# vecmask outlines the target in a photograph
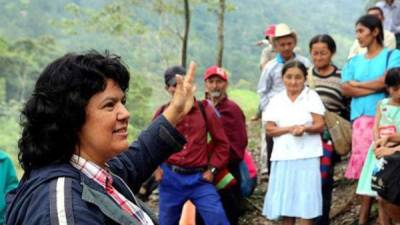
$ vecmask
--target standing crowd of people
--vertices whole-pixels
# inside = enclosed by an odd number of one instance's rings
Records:
[[[268,186],[264,202],[263,215],[270,219],[281,219],[283,224],[294,224],[296,219],[300,219],[300,224],[330,224],[329,216],[332,199],[334,165],[341,159],[335,148],[335,144],[329,129],[324,123],[326,112],[333,113],[351,122],[352,141],[349,161],[344,176],[349,179],[358,181],[356,194],[360,196],[361,203],[358,224],[368,224],[372,201],[378,199],[379,225],[398,223],[399,216],[393,216],[392,208],[398,208],[395,214],[400,215],[400,205],[398,200],[389,202],[379,196],[372,183],[373,178],[384,166],[379,166],[384,158],[399,154],[399,138],[398,125],[400,117],[397,113],[400,109],[400,69],[400,51],[396,49],[399,43],[400,15],[399,1],[387,0],[378,2],[375,6],[368,9],[366,15],[360,17],[355,23],[356,39],[349,52],[349,58],[341,71],[333,62],[332,58],[336,51],[336,43],[329,34],[316,35],[309,42],[311,62],[294,51],[297,40],[295,32],[285,24],[269,25],[265,31],[266,39],[270,45],[262,52],[261,61],[274,52],[276,56],[263,65],[257,91],[260,96],[259,115],[253,118],[261,117],[265,133],[262,137],[265,142],[262,150],[266,163],[263,171],[267,172]]]
[[[0,151],[0,225],[63,225],[98,224],[175,225],[179,224],[238,225],[241,201],[244,196],[242,186],[247,178],[243,174],[248,141],[245,116],[241,107],[228,97],[229,75],[226,69],[213,65],[204,70],[204,98],[196,99],[194,81],[196,65],[192,62],[188,69],[181,66],[171,66],[164,71],[165,89],[171,99],[156,110],[151,125],[130,145],[127,140],[130,114],[125,106],[130,74],[118,55],[93,52],[82,54],[67,54],[48,65],[39,76],[31,96],[22,110],[22,134],[18,142],[19,152],[18,157],[24,173],[19,183],[10,159]],[[400,154],[400,51],[396,49],[400,47],[400,2],[391,0],[385,0],[377,3],[355,22],[356,39],[349,52],[349,58],[342,70],[332,62],[338,46],[329,34],[318,34],[309,41],[310,60],[296,52],[298,37],[292,28],[283,23],[268,26],[264,33],[267,47],[263,50],[259,65],[261,70],[257,91],[260,97],[259,112],[252,120],[262,119],[262,137],[261,151],[268,182],[262,213],[269,220],[280,220],[282,224],[295,225],[297,218],[302,225],[312,224],[329,225],[334,179],[334,165],[341,160],[336,148],[332,132],[325,122],[327,113],[332,113],[351,122],[352,126],[351,154],[345,173],[346,178],[358,181],[356,194],[360,196],[361,205],[358,224],[368,224],[372,201],[377,200],[379,211],[379,225],[400,223],[400,183],[397,183],[397,193],[391,192],[381,196],[372,182],[387,166],[390,157]],[[157,183],[159,190],[159,216],[155,215],[137,195],[144,181]],[[383,179],[377,186],[393,185],[392,179]],[[400,167],[391,172],[394,181],[396,176],[400,171]]]

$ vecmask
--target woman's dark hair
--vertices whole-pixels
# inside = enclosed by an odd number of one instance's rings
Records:
[[[385,79],[385,84],[387,88],[390,87],[396,87],[400,86],[400,68],[393,68],[389,70],[388,69]]]
[[[297,68],[301,70],[305,78],[306,78],[307,74],[307,69],[305,65],[301,62],[297,60],[288,60],[284,65],[282,71],[282,77],[283,77],[287,70],[291,68]]]
[[[79,143],[78,135],[86,119],[86,107],[91,97],[97,93],[105,90],[107,79],[113,79],[125,93],[128,88],[130,76],[128,71],[122,62],[119,56],[107,53],[101,54],[95,51],[91,51],[85,54],[78,54],[70,53],[56,60],[48,65],[40,75],[37,81],[32,95],[28,100],[23,109],[21,117],[22,135],[18,142],[20,152],[18,156],[22,168],[28,173],[33,169],[52,164],[68,162],[75,151],[76,147]]]
[[[325,43],[328,47],[330,51],[332,54],[336,53],[336,44],[334,40],[330,35],[326,34],[319,34],[321,35],[317,35],[312,38],[309,44],[309,48],[310,52],[312,50],[312,46],[317,43]]]
[[[379,33],[377,37],[376,38],[377,42],[382,46],[383,46],[384,36],[382,23],[380,19],[375,16],[371,15],[364,15],[357,20],[356,25],[360,24],[363,26],[367,27],[371,32],[378,28],[379,32]]]

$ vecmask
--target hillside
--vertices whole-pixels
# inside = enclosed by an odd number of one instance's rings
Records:
[[[149,1],[127,0],[59,0],[55,1],[41,0],[0,0],[0,70],[0,123],[3,127],[0,131],[0,148],[10,153],[16,165],[18,150],[17,145],[20,134],[20,111],[25,101],[32,91],[33,85],[44,66],[57,57],[71,51],[80,52],[95,49],[99,51],[109,50],[114,53],[122,56],[132,75],[127,103],[131,116],[129,128],[130,140],[134,140],[138,133],[148,125],[154,110],[169,99],[163,83],[163,71],[169,66],[180,63],[180,38],[175,34],[182,31],[182,1],[174,0],[153,0]],[[374,0],[285,0],[226,0],[230,7],[225,16],[225,43],[223,63],[230,73],[229,97],[238,103],[246,114],[247,120],[255,113],[258,103],[258,98],[255,90],[260,73],[258,66],[261,49],[254,44],[263,37],[263,31],[267,25],[275,23],[287,23],[298,32],[300,53],[308,57],[308,41],[316,34],[327,33],[332,35],[337,42],[338,50],[334,60],[339,67],[343,66],[350,46],[354,39],[354,22]],[[212,4],[216,0],[191,0],[191,29],[189,33],[188,58],[197,62],[199,66],[197,73],[198,98],[203,98],[203,73],[205,68],[213,64],[215,60],[216,32],[216,18]],[[336,168],[333,212],[334,220],[333,224],[354,224],[358,209],[353,198],[354,183],[343,180],[343,169],[346,163],[345,158]],[[247,210],[241,219],[241,225],[260,224],[274,224],[265,219],[260,213],[266,188],[266,180],[262,178],[255,193],[251,199]],[[249,147],[259,164],[264,163],[259,160],[260,122],[248,122]],[[21,176],[23,171],[19,168],[17,173]],[[169,7],[158,7],[162,3]]]
[[[110,35],[104,27],[82,23],[85,17],[76,13],[80,9],[98,9],[111,2],[104,0],[93,1],[67,0],[57,1],[33,0],[13,1],[1,0],[0,4],[4,5],[0,10],[0,35],[9,40],[28,38],[34,38],[44,35],[53,36],[62,49],[72,51],[80,51],[93,48],[101,50],[107,48],[123,56],[133,70],[137,71],[141,74],[149,74],[153,76],[161,73],[166,66],[179,63],[179,39],[166,29],[167,24],[179,28],[183,21],[179,16],[161,15],[153,11],[151,7],[152,2],[128,4],[127,9],[132,15],[132,21],[137,23],[137,33],[116,35]],[[277,0],[264,1],[260,0],[231,0],[227,2],[233,6],[233,11],[227,12],[225,22],[225,44],[224,65],[232,72],[234,84],[241,79],[248,80],[250,90],[256,84],[259,72],[257,66],[260,49],[254,45],[255,41],[263,38],[263,30],[268,24],[284,22],[293,27],[299,34],[299,44],[302,54],[307,55],[307,44],[309,39],[316,34],[323,33],[330,33],[338,43],[337,65],[342,66],[349,47],[354,38],[354,21],[363,13],[364,1],[358,0],[351,1],[341,0],[330,1],[306,0],[289,0],[284,2]],[[192,10],[191,29],[189,35],[189,58],[195,60],[199,63],[201,72],[207,66],[213,64],[215,52],[216,32],[216,17],[204,4],[192,3]],[[76,25],[69,27],[67,23]]]
[[[147,125],[151,118],[152,112],[169,98],[163,86],[162,75],[166,67],[179,63],[180,55],[180,41],[172,29],[181,30],[182,22],[181,14],[173,12],[181,10],[181,2],[176,0],[162,1],[94,0],[63,0],[57,1],[35,0],[24,0],[16,1],[0,0],[0,76],[0,121],[4,121],[0,136],[0,147],[12,153],[16,160],[17,142],[19,134],[19,111],[28,96],[39,73],[48,62],[68,51],[80,52],[90,49],[102,50],[107,49],[122,56],[133,76],[128,97],[128,107],[132,115],[130,130],[132,139]],[[237,101],[246,113],[247,118],[253,115],[258,103],[255,88],[259,77],[258,60],[261,49],[254,45],[256,41],[263,38],[263,30],[268,24],[284,22],[293,27],[299,34],[299,45],[302,54],[307,55],[307,42],[314,34],[329,33],[335,37],[338,45],[338,51],[335,61],[340,67],[344,64],[348,48],[354,37],[354,22],[365,8],[365,1],[327,0],[289,0],[285,1],[273,0],[228,0],[230,7],[225,16],[225,35],[224,66],[230,71],[230,96]],[[204,1],[191,1],[192,16],[189,37],[189,59],[197,61],[199,67],[197,77],[198,97],[202,98],[203,84],[202,75],[205,67],[214,64],[216,32],[216,17],[209,4]],[[154,5],[159,2],[169,3],[173,7],[156,10]],[[116,16],[109,19],[109,15]]]

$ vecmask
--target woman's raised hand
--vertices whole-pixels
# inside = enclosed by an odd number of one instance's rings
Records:
[[[194,80],[196,68],[196,64],[193,62],[191,62],[188,69],[185,78],[178,74],[176,77],[177,84],[174,95],[171,101],[169,106],[167,108],[163,113],[166,118],[172,125],[176,125],[190,110],[193,106],[194,102],[194,94],[196,90],[196,87],[194,83]]]

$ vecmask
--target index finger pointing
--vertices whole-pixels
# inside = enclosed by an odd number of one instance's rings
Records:
[[[195,75],[196,67],[196,62],[195,64],[192,60],[189,66],[189,68],[185,77],[185,80],[190,83],[193,83]]]

